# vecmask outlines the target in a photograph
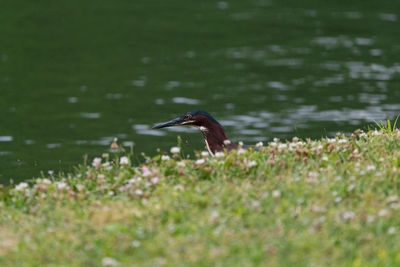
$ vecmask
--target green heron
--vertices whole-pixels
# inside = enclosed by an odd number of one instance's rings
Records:
[[[151,129],[157,129],[174,126],[194,126],[199,128],[203,135],[206,147],[211,155],[214,156],[215,152],[222,151],[225,149],[230,150],[238,148],[238,145],[230,141],[227,137],[223,128],[218,121],[217,121],[208,113],[202,110],[192,110],[179,117],[167,122],[157,124]]]

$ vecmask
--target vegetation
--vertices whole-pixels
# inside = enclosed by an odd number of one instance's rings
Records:
[[[189,265],[206,266],[212,265],[239,266],[259,265],[266,266],[400,266],[400,197],[400,131],[386,128],[378,131],[356,131],[350,136],[339,135],[332,139],[280,141],[276,139],[265,146],[258,144],[260,151],[237,150],[230,153],[217,153],[214,158],[199,152],[194,160],[184,159],[178,147],[171,149],[171,153],[149,158],[139,167],[132,166],[129,155],[105,155],[79,167],[71,174],[45,177],[2,189],[0,205],[0,266],[38,266],[42,265],[95,266]]]

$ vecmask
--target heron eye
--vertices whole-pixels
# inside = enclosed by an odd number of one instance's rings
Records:
[[[186,115],[185,116],[186,121],[187,120],[191,119],[192,116],[188,114]]]

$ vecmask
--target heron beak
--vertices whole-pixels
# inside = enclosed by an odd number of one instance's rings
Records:
[[[187,121],[186,121],[180,117],[178,118],[177,118],[167,122],[157,124],[152,127],[152,129],[158,129],[168,127],[175,126],[179,126],[187,124]]]

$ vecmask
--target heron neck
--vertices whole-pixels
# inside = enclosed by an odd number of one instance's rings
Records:
[[[222,126],[218,124],[212,123],[207,123],[207,125],[204,125],[199,127],[203,135],[205,142],[207,148],[210,154],[213,155],[217,152],[219,151],[223,151],[225,149],[231,150],[237,148],[237,145],[230,141],[226,135],[224,130]]]

